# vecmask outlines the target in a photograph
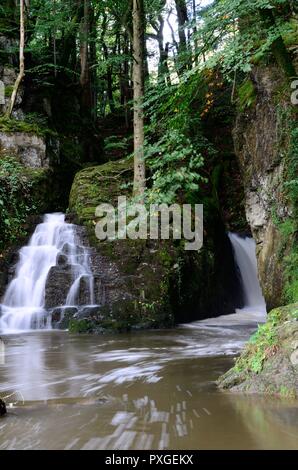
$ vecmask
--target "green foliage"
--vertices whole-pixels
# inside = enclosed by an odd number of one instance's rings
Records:
[[[15,242],[23,233],[23,226],[29,213],[35,209],[31,196],[32,181],[23,174],[23,168],[14,157],[0,157],[0,250],[9,242]]]
[[[289,21],[287,8],[283,9],[286,0],[238,0],[223,0],[214,2],[205,12],[203,16],[204,20],[200,34],[206,39],[201,52],[209,52],[208,63],[212,66],[219,63],[224,71],[232,81],[235,72],[246,73],[250,72],[253,63],[262,61],[266,63],[277,52],[277,41],[284,37],[286,43],[290,44],[297,35],[297,19],[293,17]],[[286,67],[288,58],[284,57],[279,64]],[[279,54],[285,54],[280,49]]]
[[[268,316],[267,321],[264,325],[258,327],[258,331],[252,336],[243,353],[237,360],[234,369],[238,372],[248,374],[252,372],[256,374],[260,373],[263,369],[264,364],[266,360],[273,356],[278,352],[280,341],[278,334],[278,329],[288,321],[297,320],[298,318],[298,308],[297,304],[292,304],[285,307],[278,308],[271,311]]]
[[[298,247],[294,244],[289,255],[285,257],[284,261],[285,279],[284,294],[284,298],[286,302],[294,302],[298,300]]]
[[[288,173],[286,185],[285,185],[291,200],[295,209],[295,214],[298,218],[298,128],[295,121],[293,121],[293,127],[291,133],[290,145],[288,159]]]
[[[246,107],[247,108],[251,107],[255,102],[256,100],[256,91],[255,87],[253,83],[250,79],[246,79],[238,89],[238,97],[239,107],[241,111],[244,111]]]
[[[107,152],[115,151],[128,152],[129,144],[128,139],[125,138],[121,140],[118,136],[112,136],[110,137],[105,139],[104,150]]]
[[[292,121],[292,127],[289,150],[287,157],[287,179],[285,186],[289,200],[292,206],[292,215],[285,221],[279,225],[280,230],[287,244],[290,242],[290,247],[289,254],[283,259],[285,276],[284,297],[285,301],[290,302],[296,302],[298,299],[298,243],[297,239],[298,227],[298,147],[298,128],[295,121]]]
[[[148,192],[148,201],[151,203],[166,203],[170,204],[176,201],[182,192],[186,200],[190,200],[192,193],[199,191],[199,183],[206,180],[198,173],[204,163],[202,155],[198,153],[191,141],[177,130],[173,129],[168,131],[158,142],[145,146],[145,155],[150,168],[153,173],[152,180],[152,185]]]
[[[252,336],[243,353],[236,362],[235,369],[238,372],[243,372],[247,373],[252,372],[258,375],[263,369],[263,364],[270,356],[275,354],[278,348],[278,335],[277,328],[283,320],[283,314],[282,309],[276,309],[271,312],[266,323],[258,328],[258,331]]]

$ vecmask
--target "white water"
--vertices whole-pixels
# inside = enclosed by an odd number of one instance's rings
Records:
[[[233,247],[235,260],[240,272],[244,292],[245,302],[245,310],[250,310],[251,312],[265,314],[266,312],[266,306],[258,277],[258,271],[256,253],[256,245],[254,239],[247,237],[243,238],[236,234],[230,233],[229,237]]]
[[[36,329],[51,329],[51,315],[45,310],[45,291],[47,278],[51,268],[57,264],[57,258],[60,253],[67,257],[67,264],[71,265],[73,281],[64,306],[77,305],[81,278],[85,278],[89,281],[90,304],[94,304],[93,283],[93,277],[89,263],[89,255],[87,250],[78,244],[74,226],[65,222],[65,215],[58,213],[45,215],[43,223],[38,225],[28,245],[22,248],[19,253],[19,261],[16,267],[16,273],[14,278],[10,283],[5,294],[1,308],[0,331],[14,331]]]
[[[204,333],[208,327],[210,331],[216,331],[223,334],[225,339],[224,346],[228,351],[232,344],[234,352],[236,349],[241,350],[245,342],[242,338],[237,338],[234,327],[250,326],[254,328],[260,323],[266,322],[266,304],[261,289],[258,277],[258,273],[256,253],[256,245],[254,239],[247,237],[243,238],[238,235],[233,233],[228,233],[229,237],[233,247],[235,260],[239,270],[243,287],[245,299],[245,306],[241,309],[237,309],[235,313],[198,321],[187,325],[183,325],[184,327],[203,331]],[[228,352],[220,349],[221,345],[214,343],[213,353],[220,351],[225,354]],[[231,327],[232,335],[232,343],[229,343],[227,333]]]

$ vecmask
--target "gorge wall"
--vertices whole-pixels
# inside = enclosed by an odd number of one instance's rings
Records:
[[[248,105],[238,114],[233,132],[236,153],[240,164],[245,196],[245,204],[246,216],[257,244],[257,252],[260,281],[267,304],[268,310],[281,305],[285,302],[284,293],[284,288],[286,281],[285,273],[286,269],[285,260],[290,253],[295,236],[288,228],[293,208],[286,189],[289,162],[287,157],[290,148],[291,130],[291,120],[290,87],[286,84],[285,80],[278,67],[273,66],[265,67],[259,66],[253,69],[250,79],[243,84],[243,93],[247,93],[247,101],[251,100],[252,104]]]

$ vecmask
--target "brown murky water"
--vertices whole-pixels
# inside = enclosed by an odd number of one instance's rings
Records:
[[[231,366],[234,357],[257,325],[253,323],[231,319],[207,321],[167,331],[145,332],[122,336],[97,337],[70,335],[66,332],[37,332],[3,337],[5,348],[0,357],[0,395],[13,404],[6,417],[0,419],[0,449],[211,449],[298,449],[298,401],[292,401],[234,395],[217,391],[214,382],[218,376]]]

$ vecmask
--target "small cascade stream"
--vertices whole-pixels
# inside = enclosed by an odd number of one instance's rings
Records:
[[[38,329],[51,329],[51,316],[45,305],[46,284],[50,270],[62,259],[66,265],[70,266],[72,277],[72,282],[64,306],[77,306],[81,281],[84,280],[89,292],[89,305],[94,304],[94,285],[93,276],[90,264],[88,249],[80,245],[74,225],[65,222],[65,215],[60,213],[45,215],[43,222],[37,226],[28,244],[20,250],[15,276],[8,286],[1,306],[0,331],[6,331]]]

